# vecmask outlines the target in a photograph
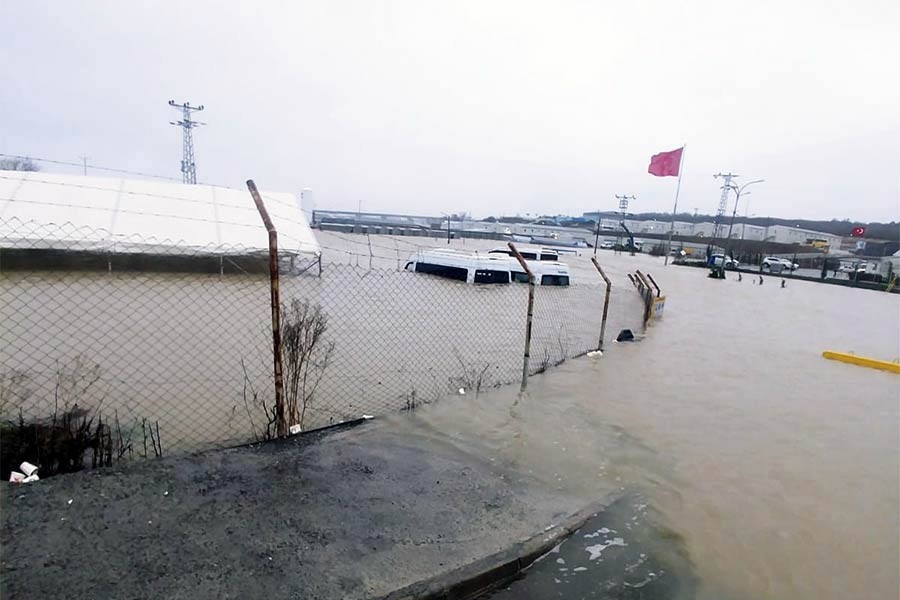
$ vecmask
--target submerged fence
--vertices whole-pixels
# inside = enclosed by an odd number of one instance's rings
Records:
[[[105,231],[6,220],[0,223],[0,412],[4,477],[18,460],[41,463],[45,472],[75,470],[86,460],[95,465],[273,438],[279,428],[275,403],[268,256],[231,247],[190,249],[149,240],[128,240],[128,244],[111,245]],[[452,394],[477,394],[491,387],[521,380],[528,284],[473,285],[405,271],[400,264],[386,268],[341,264],[283,253],[278,256],[285,420],[305,430],[361,417],[408,410]],[[609,331],[640,325],[643,304],[630,286],[614,285],[610,298],[605,280],[593,268],[569,287],[536,286],[529,373],[533,374],[598,348],[605,300],[609,296]]]

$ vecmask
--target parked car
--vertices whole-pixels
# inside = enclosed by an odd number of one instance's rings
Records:
[[[600,249],[614,249],[615,245],[615,241],[609,240],[604,240],[599,246]]]
[[[845,264],[840,266],[838,270],[842,273],[853,274],[858,272],[863,273],[867,271],[865,265],[854,264],[852,265]]]
[[[713,265],[718,265],[722,264],[724,258],[724,269],[736,269],[740,266],[740,262],[730,257],[725,256],[722,254],[715,254],[711,257]]]
[[[798,269],[799,265],[787,259],[775,257],[765,257],[762,263],[762,269],[772,269],[773,265],[780,265],[782,269],[787,269],[791,271]]]

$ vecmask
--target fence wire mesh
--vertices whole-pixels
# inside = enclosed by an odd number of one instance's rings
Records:
[[[76,470],[82,460],[101,465],[123,460],[226,446],[274,436],[274,391],[269,278],[265,254],[226,246],[189,249],[154,240],[129,240],[127,244],[111,245],[107,232],[13,220],[0,222],[0,414],[4,471],[15,461],[27,459],[48,465],[48,471]],[[528,285],[473,285],[402,270],[405,257],[429,240],[322,237],[325,264],[293,254],[280,255],[283,350],[286,395],[290,420],[305,430],[361,417],[408,410],[452,394],[476,394],[493,386],[516,382],[521,377]],[[587,270],[575,286],[536,288],[530,370],[532,374],[597,348],[605,288],[597,274]],[[621,285],[613,292],[607,334],[640,323],[640,298]]]

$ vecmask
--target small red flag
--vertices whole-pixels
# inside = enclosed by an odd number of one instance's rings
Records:
[[[858,227],[854,227],[851,233],[852,238],[853,237],[863,237],[865,234],[866,228],[861,226],[856,226]]]
[[[682,154],[684,147],[678,149],[666,152],[659,153],[652,156],[648,169],[648,173],[657,176],[678,176]]]

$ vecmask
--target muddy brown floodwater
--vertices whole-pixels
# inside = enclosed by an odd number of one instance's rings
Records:
[[[790,280],[782,290],[776,278],[765,278],[765,284],[707,279],[705,270],[668,266],[649,256],[617,257],[607,252],[602,258],[617,271],[635,267],[652,271],[668,296],[665,316],[640,343],[612,344],[602,358],[575,360],[530,381],[528,395],[518,399],[515,389],[502,389],[474,398],[447,400],[407,418],[409,426],[509,466],[511,471],[588,499],[639,488],[666,531],[665,537],[683,546],[699,584],[692,596],[707,599],[791,598],[796,599],[896,598],[900,589],[900,522],[900,376],[822,359],[821,351],[832,348],[890,360],[900,356],[900,297],[880,293]]]
[[[703,269],[662,265],[661,258],[618,256],[606,250],[599,255],[614,284],[610,341],[619,327],[639,324],[640,303],[624,274],[637,268],[653,273],[668,298],[664,316],[639,343],[609,344],[603,357],[572,360],[530,380],[528,395],[518,398],[518,385],[452,398],[400,415],[387,399],[377,407],[415,434],[458,446],[476,458],[508,467],[509,476],[526,478],[588,502],[637,490],[662,531],[659,542],[677,544],[689,560],[699,599],[797,599],[898,598],[900,562],[898,510],[900,500],[900,376],[822,359],[822,350],[843,350],[889,360],[900,356],[900,296],[793,280],[781,289],[777,279],[710,280]],[[90,350],[99,364],[144,366],[139,373],[123,372],[119,388],[135,414],[162,418],[170,441],[184,422],[186,439],[200,440],[195,418],[202,415],[213,433],[242,441],[249,434],[224,417],[240,414],[242,346],[225,342],[258,340],[255,368],[266,374],[267,288],[255,279],[134,275],[126,273],[101,281],[98,275],[13,274],[5,279],[3,344],[0,350],[4,364],[42,373],[52,391],[54,355]],[[410,274],[401,278],[405,291],[435,290],[430,299],[460,311],[462,294],[484,314],[485,294],[523,294],[522,288],[495,291],[454,287]],[[435,247],[435,239],[371,236],[372,267],[396,270],[418,246]],[[321,232],[326,261],[368,267],[370,247],[367,238]],[[457,331],[460,340],[482,340],[483,331],[492,331],[485,360],[508,359],[517,373],[522,331],[475,326],[476,336]],[[439,366],[452,362],[447,343],[427,346],[428,330],[400,334],[413,358],[429,357]],[[336,390],[335,397],[370,400],[377,386],[363,376]],[[600,285],[588,255],[568,258],[576,283]],[[352,353],[347,362],[357,367],[368,359],[370,379],[399,361]],[[375,289],[384,325],[392,323],[391,288]],[[363,286],[357,286],[359,296],[345,299],[368,315],[375,305]],[[577,331],[600,312],[590,305],[584,315],[565,317]],[[360,327],[335,317],[335,330],[360,336]],[[454,241],[453,247],[488,249],[499,242]],[[334,405],[342,416],[357,416],[370,407]],[[218,335],[213,346],[202,336],[183,336],[194,329]],[[49,301],[82,310],[41,311]],[[54,352],[33,353],[34,340]],[[362,330],[370,344],[381,337]],[[574,286],[561,299],[580,293]],[[221,405],[199,404],[213,397]],[[462,344],[470,352],[482,345]]]

